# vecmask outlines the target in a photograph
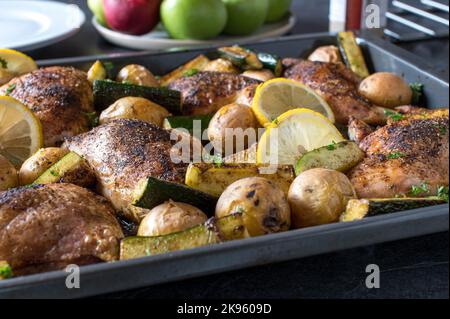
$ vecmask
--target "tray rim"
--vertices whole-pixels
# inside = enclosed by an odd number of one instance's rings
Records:
[[[395,240],[414,237],[449,230],[449,205],[445,204],[431,207],[388,214],[350,223],[338,223],[307,228],[231,242],[188,250],[118,262],[89,265],[80,267],[81,275],[89,277],[97,276],[99,273],[108,274],[144,265],[150,267],[154,264],[169,262],[178,259],[186,259],[198,257],[203,257],[212,253],[220,254],[241,249],[249,250],[264,244],[289,240],[295,241],[301,238],[320,238],[329,234],[345,234],[350,230],[358,230],[375,229],[383,225],[400,225],[405,222],[429,220],[431,222],[439,219],[444,222],[438,226],[434,226],[432,230],[424,229],[415,229],[416,234],[391,234],[388,239],[376,239],[370,238],[358,243],[353,243],[342,248],[320,251],[316,253],[297,254],[293,257],[279,257],[263,262],[258,261],[248,262],[239,265],[218,267],[208,272],[198,271],[190,274],[178,275],[169,279],[153,280],[149,283],[144,282],[132,285],[128,283],[122,284],[122,288],[115,287],[98,289],[102,292],[93,291],[74,293],[74,297],[89,296],[110,292],[138,288],[157,284],[171,282],[260,265],[302,258],[315,255],[333,252]],[[379,49],[399,58],[410,67],[416,69],[439,82],[444,86],[448,87],[449,83],[439,74],[438,70],[432,67],[424,60],[411,53],[366,32],[361,32],[359,36],[360,40]],[[67,275],[64,271],[60,270],[8,279],[0,282],[0,298],[11,295],[31,287],[38,287],[43,284],[50,284],[64,279]],[[217,47],[215,44],[200,48],[171,51],[123,53],[70,58],[43,60],[37,61],[40,66],[89,62],[98,59],[118,59],[173,54],[184,52],[203,52]],[[274,43],[334,36],[332,33],[313,33],[315,34],[299,35],[248,43],[256,45],[263,43]]]

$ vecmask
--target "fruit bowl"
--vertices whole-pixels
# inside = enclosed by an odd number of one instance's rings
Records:
[[[171,38],[161,24],[157,26],[154,30],[146,34],[138,36],[126,34],[112,30],[103,26],[93,16],[92,23],[104,39],[118,46],[139,50],[162,50],[187,48],[239,43],[246,42],[255,42],[264,39],[279,37],[289,32],[294,26],[296,22],[295,16],[291,14],[284,19],[278,22],[264,25],[256,32],[249,36],[234,36],[220,35],[219,37],[209,40],[177,40]]]

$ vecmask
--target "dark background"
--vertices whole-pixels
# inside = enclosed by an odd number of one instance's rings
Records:
[[[449,298],[449,269],[448,265],[449,247],[449,233],[428,236],[372,246],[325,255],[306,258],[294,261],[231,272],[169,284],[101,296],[111,298]],[[26,52],[36,59],[44,59],[128,52],[129,50],[113,46],[102,39],[97,33],[90,22],[92,16],[87,9],[85,0],[64,1],[65,2],[78,4],[87,15],[87,21],[78,34],[71,38],[45,48]],[[328,0],[294,0],[293,11],[299,20],[291,34],[317,32],[324,32],[328,30]],[[423,41],[399,45],[429,61],[435,61],[435,66],[448,80],[449,39]],[[366,274],[365,269],[368,264],[377,264],[381,270],[381,288],[372,290],[366,288],[365,283]]]

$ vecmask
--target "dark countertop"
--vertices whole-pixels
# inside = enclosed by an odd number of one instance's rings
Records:
[[[282,263],[253,268],[184,281],[102,296],[109,298],[255,298],[449,298],[449,232],[382,244]],[[79,4],[87,14],[87,22],[74,37],[48,47],[27,52],[36,59],[44,59],[124,52],[129,50],[113,46],[102,39],[93,28],[90,22],[91,15],[87,9],[85,0],[73,0],[64,2]],[[299,21],[292,33],[324,32],[328,30],[328,1],[324,0],[312,1],[294,0],[294,11]],[[402,47],[430,61],[436,61],[436,67],[448,80],[448,69],[449,43],[447,39],[404,44]],[[365,267],[370,264],[377,264],[381,271],[381,288],[372,290],[365,288]]]

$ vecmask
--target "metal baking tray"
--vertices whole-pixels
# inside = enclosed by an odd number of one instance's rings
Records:
[[[271,263],[285,261],[320,254],[445,231],[449,230],[449,205],[441,205],[433,207],[368,218],[362,221],[326,225],[220,244],[207,247],[126,261],[98,264],[80,267],[80,289],[67,289],[65,283],[67,272],[57,271],[15,278],[0,282],[0,298],[67,298],[84,297],[175,281]],[[425,84],[425,93],[427,97],[427,106],[432,108],[449,106],[449,87],[448,80],[428,63],[405,51],[374,36],[369,32],[363,32],[358,38],[373,71],[391,71],[402,75],[410,82],[420,82]],[[116,55],[40,61],[39,65],[71,65],[84,69],[97,59],[109,60],[119,67],[131,62],[145,65],[156,74],[162,74],[202,53],[213,52],[213,46],[201,49],[171,52],[122,54]],[[312,34],[271,40],[255,44],[247,44],[248,47],[277,54],[284,57],[303,57],[317,46],[336,43],[335,36],[330,34]]]

